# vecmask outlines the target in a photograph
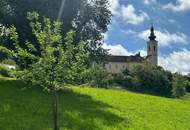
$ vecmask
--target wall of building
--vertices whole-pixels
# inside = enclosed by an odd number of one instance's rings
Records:
[[[152,65],[154,67],[156,67],[158,64],[158,52],[157,48],[158,44],[157,46],[158,42],[156,40],[152,40],[148,42],[147,43],[147,59],[151,66]]]
[[[108,73],[112,73],[115,74],[123,72],[126,68],[130,70],[136,66],[141,64],[143,63],[133,62],[126,63],[124,62],[110,62],[106,64],[105,67],[105,68]]]

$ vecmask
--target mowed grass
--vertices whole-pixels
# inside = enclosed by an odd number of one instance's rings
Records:
[[[59,93],[60,110],[59,114],[61,130],[190,130],[190,98],[188,97],[181,99],[172,99],[140,94],[124,91],[109,90],[84,87],[73,87]],[[26,86],[20,82],[12,79],[0,78],[0,130],[52,130],[52,95],[43,91],[39,88],[35,88],[25,89]]]

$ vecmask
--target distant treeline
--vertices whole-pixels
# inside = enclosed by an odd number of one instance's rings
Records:
[[[165,96],[170,97],[178,97],[178,98],[184,95],[185,95],[186,91],[190,92],[190,76],[184,76],[180,74],[176,73],[174,73],[174,74],[169,71],[167,71],[160,67],[155,68],[151,68],[147,66],[143,65],[139,65],[131,70],[127,70],[127,68],[123,73],[114,75],[114,82],[125,87],[127,89],[129,89],[135,91],[148,93]]]

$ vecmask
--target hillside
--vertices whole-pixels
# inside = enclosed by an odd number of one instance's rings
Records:
[[[189,120],[190,122],[190,98],[178,99],[172,99],[166,98],[147,95],[111,90],[99,89],[84,87],[73,87],[68,90],[66,90],[60,93],[60,122],[61,130],[108,130],[180,130],[190,130]],[[11,79],[0,78],[0,130],[50,130],[52,125],[51,122],[52,118],[51,113],[52,102],[50,94],[42,92],[39,88],[35,88],[25,89],[25,87],[21,82]]]

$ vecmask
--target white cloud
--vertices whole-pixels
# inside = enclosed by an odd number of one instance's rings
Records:
[[[143,23],[146,19],[150,19],[149,18],[148,14],[142,11],[137,12],[133,6],[133,5],[130,4],[126,6],[122,6],[121,9],[121,15],[124,21],[126,21],[128,23],[136,25]]]
[[[119,44],[113,45],[111,45],[104,43],[102,47],[105,49],[107,49],[110,54],[115,55],[121,55],[125,56],[132,55],[132,53],[128,52],[123,46]]]
[[[188,40],[188,36],[183,33],[171,33],[166,30],[162,31],[164,32],[158,31],[155,30],[155,34],[157,37],[158,42],[159,46],[167,46],[173,44],[179,44],[179,43],[183,44],[187,44]],[[149,35],[150,35],[150,30],[146,30],[141,32],[138,34],[138,37],[142,39],[147,40]]]
[[[119,0],[108,0],[109,4],[109,9],[112,13],[114,15],[118,13],[118,9],[120,5],[119,2]]]
[[[142,50],[137,50],[135,53],[135,54],[139,52],[140,52],[140,55],[144,57],[147,56],[147,51],[144,49],[140,49]]]
[[[159,65],[166,69],[167,70],[168,70],[172,72],[178,72],[185,75],[189,73],[190,73],[190,51],[186,49],[183,49],[183,50],[176,52],[171,53],[170,55],[166,57],[167,56],[163,57],[159,57]]]
[[[143,0],[144,4],[149,5],[151,3],[156,3],[156,0]]]
[[[126,49],[120,44],[112,45],[104,43],[102,47],[103,47],[103,48],[108,50],[109,54],[113,55],[117,55],[128,56],[138,54],[136,53],[140,52],[141,56],[146,56],[147,55],[147,51],[146,53],[145,49],[138,50],[134,52],[130,52]]]
[[[173,19],[172,19],[167,20],[171,23],[177,23],[177,21]]]
[[[127,30],[122,30],[124,31],[121,31],[127,35],[135,35],[137,32],[133,30],[129,30],[131,29]]]
[[[163,5],[163,9],[166,9],[171,10],[175,12],[186,11],[186,10],[190,10],[190,0],[177,0],[175,4],[173,3],[168,3],[167,5]]]

